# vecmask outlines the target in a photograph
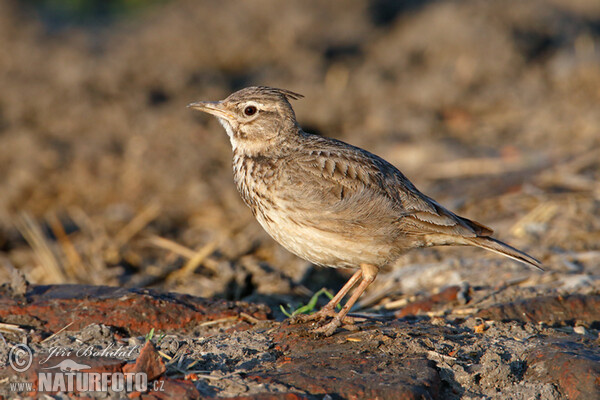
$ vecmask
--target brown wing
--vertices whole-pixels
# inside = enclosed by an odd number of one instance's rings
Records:
[[[320,205],[321,215],[353,222],[357,225],[365,224],[370,225],[392,223],[404,233],[409,235],[438,234],[467,237],[486,236],[491,234],[492,230],[480,224],[458,216],[423,194],[395,167],[378,156],[356,147],[335,140],[308,134],[309,142],[301,154],[289,161],[295,165],[286,168],[288,182],[297,187],[294,197]],[[305,175],[312,175],[313,179],[307,179]],[[303,182],[311,182],[310,186]]]

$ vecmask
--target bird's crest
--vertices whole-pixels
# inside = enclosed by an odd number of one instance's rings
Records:
[[[256,98],[279,98],[283,97],[287,100],[297,100],[303,98],[304,96],[298,93],[285,89],[276,88],[265,86],[255,86],[242,89],[234,93],[228,97],[228,100],[236,100]]]

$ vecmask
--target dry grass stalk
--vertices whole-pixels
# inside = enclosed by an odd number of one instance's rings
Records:
[[[52,250],[39,224],[26,212],[22,212],[15,221],[15,225],[25,239],[34,251],[40,263],[40,266],[44,269],[45,274],[49,281],[57,283],[65,283],[69,281],[59,260]]]
[[[139,213],[124,227],[115,235],[114,240],[115,243],[119,248],[126,244],[138,233],[159,215],[161,211],[161,206],[157,203],[152,203],[147,206]]]
[[[8,333],[13,334],[19,334],[23,335],[27,333],[27,330],[20,327],[18,325],[6,323],[0,323],[0,332]]]
[[[426,177],[430,179],[442,179],[461,178],[488,175],[496,175],[520,171],[527,168],[529,165],[524,158],[511,159],[495,158],[466,158],[435,164],[423,171]]]
[[[517,237],[523,237],[527,235],[527,226],[534,224],[541,224],[549,222],[559,211],[559,205],[553,201],[548,201],[540,204],[533,209],[527,214],[521,218],[510,229],[511,234]]]
[[[180,269],[175,271],[168,275],[166,280],[168,284],[169,283],[179,280],[181,280],[191,275],[196,268],[209,256],[213,253],[218,246],[220,240],[213,240],[198,250],[191,259],[188,260],[184,266]]]
[[[576,155],[575,157],[564,163],[557,165],[555,169],[563,172],[567,172],[573,174],[579,173],[583,169],[598,162],[600,159],[600,148],[595,148],[581,154]]]
[[[68,235],[67,235],[61,222],[55,213],[49,213],[47,219],[50,226],[61,247],[62,251],[66,258],[65,269],[66,274],[68,275],[70,279],[74,279],[81,275],[81,269],[84,263],[82,261],[80,256]]]
[[[240,317],[240,318],[252,324],[257,324],[262,321],[246,313],[242,312],[241,311],[239,315]]]
[[[55,332],[41,342],[42,343],[46,342],[50,340],[55,337],[68,328],[75,322],[73,321],[71,322],[59,330],[60,331]]]
[[[106,264],[103,256],[103,252],[110,242],[110,238],[101,225],[95,223],[84,210],[78,207],[71,207],[67,210],[69,216],[81,230],[85,237],[90,238],[84,242],[86,251],[85,256],[88,262],[83,264],[86,268],[93,270],[89,272],[89,276],[100,273],[106,270]]]
[[[117,233],[104,254],[105,259],[110,263],[117,263],[121,257],[120,253],[122,248],[137,234],[142,230],[161,213],[161,208],[159,204],[154,202],[144,208],[128,223]]]
[[[232,321],[237,321],[238,317],[236,316],[230,316],[232,317],[227,317],[219,319],[208,321],[198,324],[199,327],[210,326]]]
[[[382,307],[382,308],[387,310],[391,310],[403,307],[407,305],[411,300],[408,298],[402,298],[397,300],[386,302]]]
[[[146,242],[152,245],[163,249],[168,250],[175,254],[188,259],[192,259],[198,252],[193,250],[187,247],[168,239],[158,236],[154,235],[146,239]]]
[[[541,173],[539,179],[540,183],[544,186],[558,186],[571,191],[581,192],[600,191],[600,183],[593,179],[582,174],[582,170],[592,167],[600,161],[600,148],[594,148],[579,155],[578,154],[564,162],[560,163],[549,169]]]

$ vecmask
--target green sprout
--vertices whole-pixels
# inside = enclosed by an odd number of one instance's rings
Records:
[[[145,340],[146,342],[150,341],[154,338],[155,330],[153,327],[145,336]],[[166,335],[166,333],[162,333],[158,338],[156,342],[157,345],[160,344],[165,337]]]
[[[309,314],[313,312],[317,304],[318,298],[323,294],[327,296],[330,300],[333,299],[333,295],[326,289],[322,288],[313,295],[310,300],[307,304],[299,307],[294,311],[290,306],[288,312],[283,305],[279,305],[281,310],[288,318],[290,318],[299,314]],[[341,308],[338,303],[337,308]]]
[[[149,333],[148,332],[145,336],[145,342],[147,342],[151,341],[154,335],[155,328],[152,328]]]

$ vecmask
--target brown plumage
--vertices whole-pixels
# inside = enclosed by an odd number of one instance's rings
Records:
[[[492,230],[478,223],[456,215],[422,193],[394,166],[372,153],[337,140],[306,133],[298,125],[289,100],[302,98],[299,94],[286,90],[267,87],[249,87],[233,93],[223,101],[192,103],[189,107],[215,115],[225,129],[232,143],[234,179],[241,196],[265,230],[278,242],[291,252],[317,265],[359,269],[342,289],[320,312],[307,318],[314,319],[332,316],[334,320],[316,331],[330,335],[339,327],[354,303],[374,279],[380,267],[394,261],[409,249],[441,245],[470,245],[484,248],[541,269],[540,262],[521,251],[491,237]],[[361,282],[342,310],[336,316],[334,307],[362,277]]]

